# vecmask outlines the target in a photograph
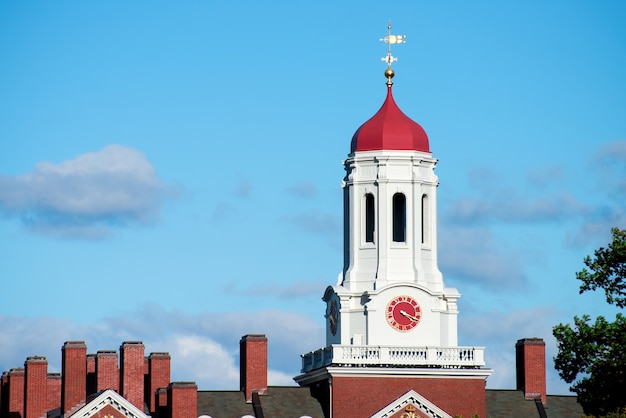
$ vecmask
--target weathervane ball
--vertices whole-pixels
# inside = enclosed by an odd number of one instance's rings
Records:
[[[387,68],[385,71],[385,77],[389,80],[394,77],[395,74],[393,69],[391,68]]]

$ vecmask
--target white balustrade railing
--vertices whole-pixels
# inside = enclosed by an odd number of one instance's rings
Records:
[[[351,367],[360,366],[422,367],[459,368],[474,368],[484,366],[484,347],[412,347],[378,346],[336,345],[333,345],[302,355],[302,373],[330,365]]]

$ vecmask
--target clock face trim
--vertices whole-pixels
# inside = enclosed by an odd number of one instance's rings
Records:
[[[422,314],[421,308],[418,302],[410,296],[406,295],[401,295],[393,298],[388,304],[385,311],[386,318],[389,325],[396,330],[402,332],[412,331],[420,322]]]

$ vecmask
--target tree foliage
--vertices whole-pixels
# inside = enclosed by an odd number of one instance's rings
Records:
[[[597,417],[593,415],[587,415],[580,418],[626,418],[626,407],[620,409],[602,416],[598,417]]]
[[[574,327],[567,324],[560,324],[554,327],[553,333],[556,338],[559,352],[555,360],[555,367],[561,377],[568,383],[574,382],[571,388],[578,396],[578,400],[586,413],[598,416],[607,416],[626,407],[626,318],[620,312],[613,323],[600,316],[592,323],[590,316],[574,317]],[[604,289],[607,302],[620,308],[626,307],[626,231],[613,227],[612,232],[613,239],[609,246],[595,251],[594,258],[586,257],[585,262],[586,267],[575,276],[582,281],[580,293],[589,290]]]
[[[621,230],[613,227],[612,232],[613,240],[606,249],[602,247],[595,251],[593,259],[587,255],[584,261],[589,270],[585,269],[577,273],[576,277],[583,282],[580,288],[580,293],[589,290],[604,289],[608,304],[613,304],[620,308],[626,307],[626,230]]]
[[[582,318],[575,317],[573,329],[569,324],[558,324],[553,331],[558,343],[559,352],[555,360],[555,367],[566,382],[572,383],[578,375],[584,376],[572,386],[572,390],[578,395],[578,400],[587,414],[601,415],[613,411],[626,404],[626,359],[623,351],[626,346],[626,317],[618,313],[615,322],[609,322],[603,317],[598,317],[594,323],[590,323],[590,317],[584,314]]]

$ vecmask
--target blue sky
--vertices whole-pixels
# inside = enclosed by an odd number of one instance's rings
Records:
[[[626,5],[619,1],[560,1],[546,2],[449,1],[433,2],[176,2],[0,2],[0,283],[0,370],[19,367],[29,355],[47,355],[51,370],[60,370],[60,348],[65,340],[86,340],[89,350],[116,349],[124,340],[143,340],[147,351],[170,351],[174,380],[196,380],[202,389],[238,388],[238,340],[246,333],[267,333],[271,384],[291,384],[300,367],[299,354],[324,346],[322,293],[342,269],[342,166],[353,132],[379,108],[386,94],[383,74],[387,20],[391,20],[394,33],[407,35],[407,43],[394,48],[394,96],[401,109],[425,128],[437,163],[440,267],[447,285],[460,290],[459,344],[485,346],[488,365],[494,369],[487,387],[514,388],[514,341],[526,337],[542,337],[548,342],[548,392],[565,394],[567,387],[551,368],[556,351],[550,328],[582,314],[615,316],[600,294],[579,295],[575,276],[585,256],[609,241],[611,225],[626,228]]]

